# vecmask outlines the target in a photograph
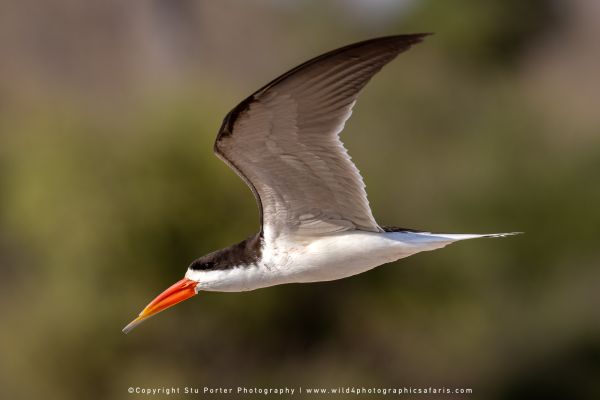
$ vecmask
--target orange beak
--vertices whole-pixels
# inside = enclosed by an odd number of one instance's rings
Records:
[[[144,308],[137,318],[127,325],[122,331],[126,334],[146,319],[164,310],[197,294],[195,289],[198,282],[185,278],[174,284],[163,292]]]

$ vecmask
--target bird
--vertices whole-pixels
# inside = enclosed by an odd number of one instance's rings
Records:
[[[510,236],[521,232],[486,234],[443,234],[404,228],[380,226],[375,220],[368,202],[363,179],[339,137],[361,90],[382,67],[425,38],[428,32],[381,37],[356,43],[330,51],[303,63],[273,80],[243,100],[225,116],[214,143],[214,153],[246,183],[254,195],[260,213],[260,229],[258,233],[238,243],[195,259],[188,267],[184,277],[164,291],[145,307],[139,315],[122,330],[127,333],[150,317],[203,291],[240,292],[284,284],[329,281],[350,277],[423,251],[439,249],[455,242],[467,239]]]

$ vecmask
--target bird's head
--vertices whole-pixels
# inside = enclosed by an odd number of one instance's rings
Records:
[[[159,295],[143,309],[139,316],[127,325],[122,331],[126,334],[141,323],[150,317],[172,306],[196,295],[198,282],[185,277],[168,288]]]

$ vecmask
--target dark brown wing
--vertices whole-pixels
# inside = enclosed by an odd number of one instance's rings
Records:
[[[371,214],[362,178],[338,136],[351,112],[359,92],[382,67],[412,45],[421,41],[426,34],[415,34],[379,38],[347,46],[330,52],[304,63],[266,85],[241,103],[228,114],[223,123],[215,144],[215,153],[240,175],[252,190],[261,209],[263,232],[268,235],[319,235],[354,229],[377,232],[382,231]]]

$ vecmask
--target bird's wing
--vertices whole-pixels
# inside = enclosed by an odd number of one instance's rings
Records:
[[[422,40],[425,34],[416,34],[386,37],[353,44],[327,53],[304,63],[269,83],[242,102],[226,116],[215,143],[215,153],[235,171],[251,188],[261,209],[262,231],[274,235],[319,235],[354,229],[377,232],[382,231],[374,219],[368,203],[363,180],[338,136],[350,114],[358,94],[374,74],[403,51]]]

